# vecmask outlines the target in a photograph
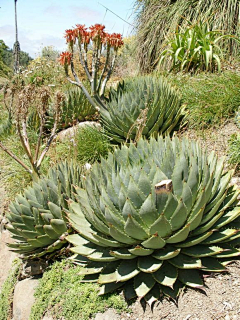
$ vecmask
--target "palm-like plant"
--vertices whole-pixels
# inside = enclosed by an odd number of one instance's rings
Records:
[[[198,144],[191,141],[159,137],[156,141],[153,137],[150,141],[140,140],[137,145],[124,146],[99,164],[95,164],[85,180],[84,189],[76,188],[76,200],[71,203],[68,218],[71,225],[78,233],[68,236],[67,240],[75,246],[71,249],[75,254],[72,260],[83,265],[82,273],[87,281],[97,281],[102,285],[100,293],[104,294],[123,287],[127,300],[137,296],[151,303],[159,298],[161,292],[173,298],[177,297],[181,287],[186,285],[195,288],[203,288],[203,282],[198,271],[211,272],[225,271],[225,265],[235,257],[240,255],[240,250],[235,248],[240,242],[240,209],[237,205],[239,192],[235,186],[228,187],[233,171],[223,172],[223,159],[219,160],[213,152],[209,156],[202,152]]]

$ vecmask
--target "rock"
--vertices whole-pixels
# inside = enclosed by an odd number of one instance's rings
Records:
[[[0,290],[5,280],[7,279],[13,260],[17,258],[19,256],[15,253],[10,251],[8,247],[7,248],[7,243],[12,243],[13,241],[10,236],[10,233],[6,230],[2,230],[4,231],[0,232],[0,267]]]
[[[114,310],[110,309],[105,312],[103,313],[97,313],[94,320],[118,320],[122,319],[120,317]]]
[[[85,121],[80,123],[75,126],[69,128],[58,133],[56,139],[62,142],[62,141],[69,140],[73,140],[72,142],[74,143],[74,139],[78,129],[86,126],[90,126],[98,128],[101,128],[101,126],[98,122],[92,121]]]
[[[35,299],[34,294],[35,288],[36,288],[38,284],[38,280],[34,279],[26,279],[17,283],[15,287],[13,301],[13,320],[28,320],[31,312],[32,305],[34,304]]]

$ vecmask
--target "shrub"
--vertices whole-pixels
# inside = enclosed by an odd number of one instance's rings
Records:
[[[164,61],[166,65],[170,64],[170,69],[176,71],[184,71],[193,73],[197,71],[214,71],[217,69],[220,73],[221,69],[222,52],[217,43],[223,38],[222,32],[215,30],[211,30],[208,23],[201,21],[195,24],[191,24],[185,29],[180,28],[180,31],[176,31],[173,38],[169,40],[169,47],[161,53],[159,65],[161,65]],[[170,57],[170,62],[166,61]]]
[[[103,131],[95,127],[88,126],[78,129],[76,137],[77,160],[82,164],[89,163],[91,164],[97,161],[100,161],[101,157],[106,157],[111,149],[110,140],[104,133]]]

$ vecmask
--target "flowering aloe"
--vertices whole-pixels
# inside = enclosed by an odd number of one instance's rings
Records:
[[[92,105],[97,108],[98,107],[105,106],[101,98],[104,95],[106,84],[112,74],[118,50],[123,44],[122,35],[116,33],[110,34],[105,31],[105,26],[100,24],[95,24],[87,29],[85,25],[77,24],[75,28],[66,30],[64,36],[69,46],[69,52],[62,53],[59,60],[64,67],[69,81],[73,84],[81,88]],[[74,53],[74,45],[77,44],[80,62],[83,67],[91,87],[91,92],[89,92],[78,77],[75,71],[73,59]],[[92,47],[92,62],[90,67],[88,55],[89,47],[90,43]],[[101,69],[100,67],[100,59],[103,52],[105,52],[105,61]],[[68,74],[69,65],[70,65],[72,74],[75,80],[71,79]]]

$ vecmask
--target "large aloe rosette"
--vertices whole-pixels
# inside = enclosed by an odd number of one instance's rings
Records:
[[[14,201],[9,205],[10,211],[7,217],[10,223],[7,227],[12,234],[12,238],[17,242],[8,245],[16,252],[22,254],[26,257],[31,258],[38,258],[46,255],[51,256],[55,254],[67,244],[65,238],[70,230],[64,210],[68,208],[68,202],[69,198],[74,199],[74,189],[73,185],[81,185],[81,170],[74,164],[61,163],[54,168],[50,169],[47,177],[40,178],[37,182],[35,182],[24,191],[23,195],[19,194]]]
[[[186,140],[181,141],[177,138],[156,140],[152,138],[149,142],[141,139],[137,145],[124,146],[99,164],[95,164],[90,174],[86,177],[84,189],[76,188],[76,201],[71,203],[68,215],[70,223],[78,234],[68,236],[67,240],[73,244],[74,261],[83,265],[82,273],[87,281],[98,281],[101,285],[101,295],[123,286],[126,298],[142,297],[151,302],[159,298],[161,292],[175,298],[183,285],[201,289],[203,282],[198,271],[219,272],[225,270],[225,266],[232,258],[240,255],[240,250],[235,247],[240,241],[240,207],[236,207],[238,192],[236,186],[228,186],[233,172],[223,172],[223,159],[219,160],[213,152],[208,156],[202,151],[197,143]]]
[[[145,76],[128,80],[118,85],[117,90],[111,89],[109,95],[109,99],[105,108],[100,107],[101,121],[105,130],[108,134],[115,142],[120,143],[131,140],[133,141],[138,140],[139,131],[145,137],[149,138],[152,135],[156,136],[157,134],[168,135],[173,131],[178,129],[184,113],[184,108],[179,94],[164,78],[160,77]]]

